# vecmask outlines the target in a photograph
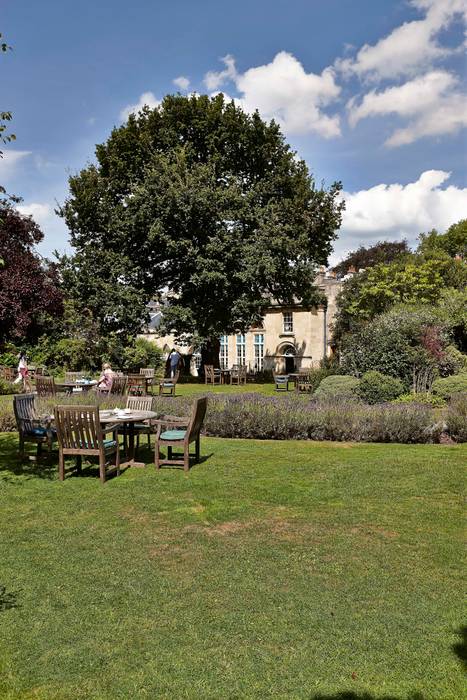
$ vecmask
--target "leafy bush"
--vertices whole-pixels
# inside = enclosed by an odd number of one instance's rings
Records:
[[[465,372],[460,374],[435,380],[432,386],[432,390],[435,395],[440,396],[445,399],[449,399],[455,394],[467,391],[467,372]]]
[[[339,373],[335,367],[329,367],[324,367],[314,368],[310,369],[309,377],[311,386],[311,392],[314,392],[320,385],[322,381],[328,377],[338,375]]]
[[[409,403],[422,404],[431,406],[435,408],[440,408],[445,406],[446,402],[443,398],[439,396],[435,396],[429,393],[408,393],[406,394],[402,394],[395,399],[394,399],[392,403],[400,404],[401,403],[405,404]]]
[[[357,391],[358,395],[368,404],[375,404],[393,400],[403,392],[404,388],[403,383],[398,379],[374,370],[363,373]]]
[[[7,395],[14,394],[19,392],[21,388],[21,384],[16,385],[12,383],[2,379],[0,379],[0,395]]]
[[[405,389],[409,389],[412,383],[414,368],[418,370],[427,368],[436,372],[444,360],[444,349],[449,344],[449,329],[443,325],[438,315],[433,309],[425,307],[396,307],[365,324],[361,325],[343,339],[341,351],[341,364],[346,373],[359,376],[368,371],[375,370],[403,381]]]
[[[322,399],[331,398],[348,398],[355,397],[360,383],[360,380],[355,377],[347,375],[332,375],[323,379],[314,393],[314,397]]]
[[[134,343],[124,348],[122,359],[122,368],[129,372],[137,371],[142,367],[147,367],[157,369],[163,365],[163,354],[159,347],[154,343],[144,338],[137,338]]]
[[[452,438],[458,442],[467,442],[467,392],[465,393],[458,394],[452,398],[446,416],[446,422],[448,431]]]

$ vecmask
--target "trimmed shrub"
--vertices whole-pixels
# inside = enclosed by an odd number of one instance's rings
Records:
[[[362,375],[357,391],[358,395],[369,405],[390,401],[394,399],[402,393],[404,389],[403,383],[398,379],[375,370],[371,370]]]
[[[460,374],[438,379],[433,382],[432,389],[434,394],[447,400],[457,393],[467,392],[467,372],[465,372]]]
[[[347,375],[332,375],[323,379],[314,393],[315,397],[320,399],[347,398],[355,397],[360,383],[360,380],[355,377]]]
[[[323,380],[324,379],[330,376],[336,376],[340,374],[337,368],[333,366],[329,366],[327,367],[322,367],[310,369],[309,377],[311,386],[311,392],[314,392],[320,385]]]
[[[441,408],[446,405],[446,401],[442,398],[429,393],[408,393],[406,394],[402,394],[392,401],[392,403],[399,404],[404,404],[411,403],[424,405],[428,405],[434,408]]]
[[[452,398],[446,416],[446,422],[448,431],[452,438],[458,442],[467,442],[467,392],[465,393],[458,394]]]

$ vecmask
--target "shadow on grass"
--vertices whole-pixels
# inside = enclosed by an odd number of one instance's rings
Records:
[[[18,437],[16,433],[9,433],[1,437],[0,442],[0,474],[4,482],[8,480],[8,475],[21,476],[28,478],[39,478],[51,480],[55,478],[57,470],[58,456],[54,451],[47,462],[45,458],[38,461],[29,459],[29,456],[35,456],[35,449],[28,454],[24,459],[20,458],[18,451],[19,447]]]
[[[18,592],[6,592],[6,586],[0,585],[0,612],[19,607],[17,602]]]
[[[467,671],[467,626],[463,626],[458,630],[458,634],[462,640],[452,646],[453,651],[461,662],[465,670]]]

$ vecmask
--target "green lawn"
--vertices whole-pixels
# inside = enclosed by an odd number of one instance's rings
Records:
[[[464,697],[459,633],[462,623],[462,474],[467,451],[464,447],[349,444],[202,439],[204,460],[187,475],[177,470],[132,469],[101,487],[94,471],[89,478],[71,476],[63,483],[56,481],[55,470],[22,467],[15,458],[16,438],[12,433],[0,435],[0,697],[4,700],[56,700],[306,698],[379,700],[383,698],[458,699]]]
[[[178,383],[176,387],[176,395],[179,396],[212,392],[215,393],[228,393],[232,394],[247,393],[257,393],[269,395],[273,395],[278,393],[275,389],[275,385],[272,383],[257,384],[259,383],[248,383],[240,386],[227,384],[221,385],[208,385],[201,383]],[[293,385],[289,384],[289,391],[293,392]],[[282,391],[280,393],[286,393]]]

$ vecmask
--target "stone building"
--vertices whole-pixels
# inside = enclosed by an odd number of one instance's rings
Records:
[[[307,368],[319,365],[320,360],[332,353],[330,327],[336,311],[336,297],[342,286],[342,281],[336,279],[333,273],[322,269],[318,275],[315,283],[327,298],[327,307],[305,308],[299,304],[287,306],[273,304],[267,311],[261,325],[250,329],[247,333],[224,336],[220,338],[220,364],[222,368],[229,368],[236,364],[246,365],[249,371],[273,370],[277,372],[292,372],[301,368]],[[154,302],[148,306],[151,319],[145,337],[153,341],[167,354],[173,346],[183,354],[191,356],[191,372],[196,375],[200,362],[200,355],[195,348],[177,345],[172,336],[161,336],[157,333],[164,307]]]

